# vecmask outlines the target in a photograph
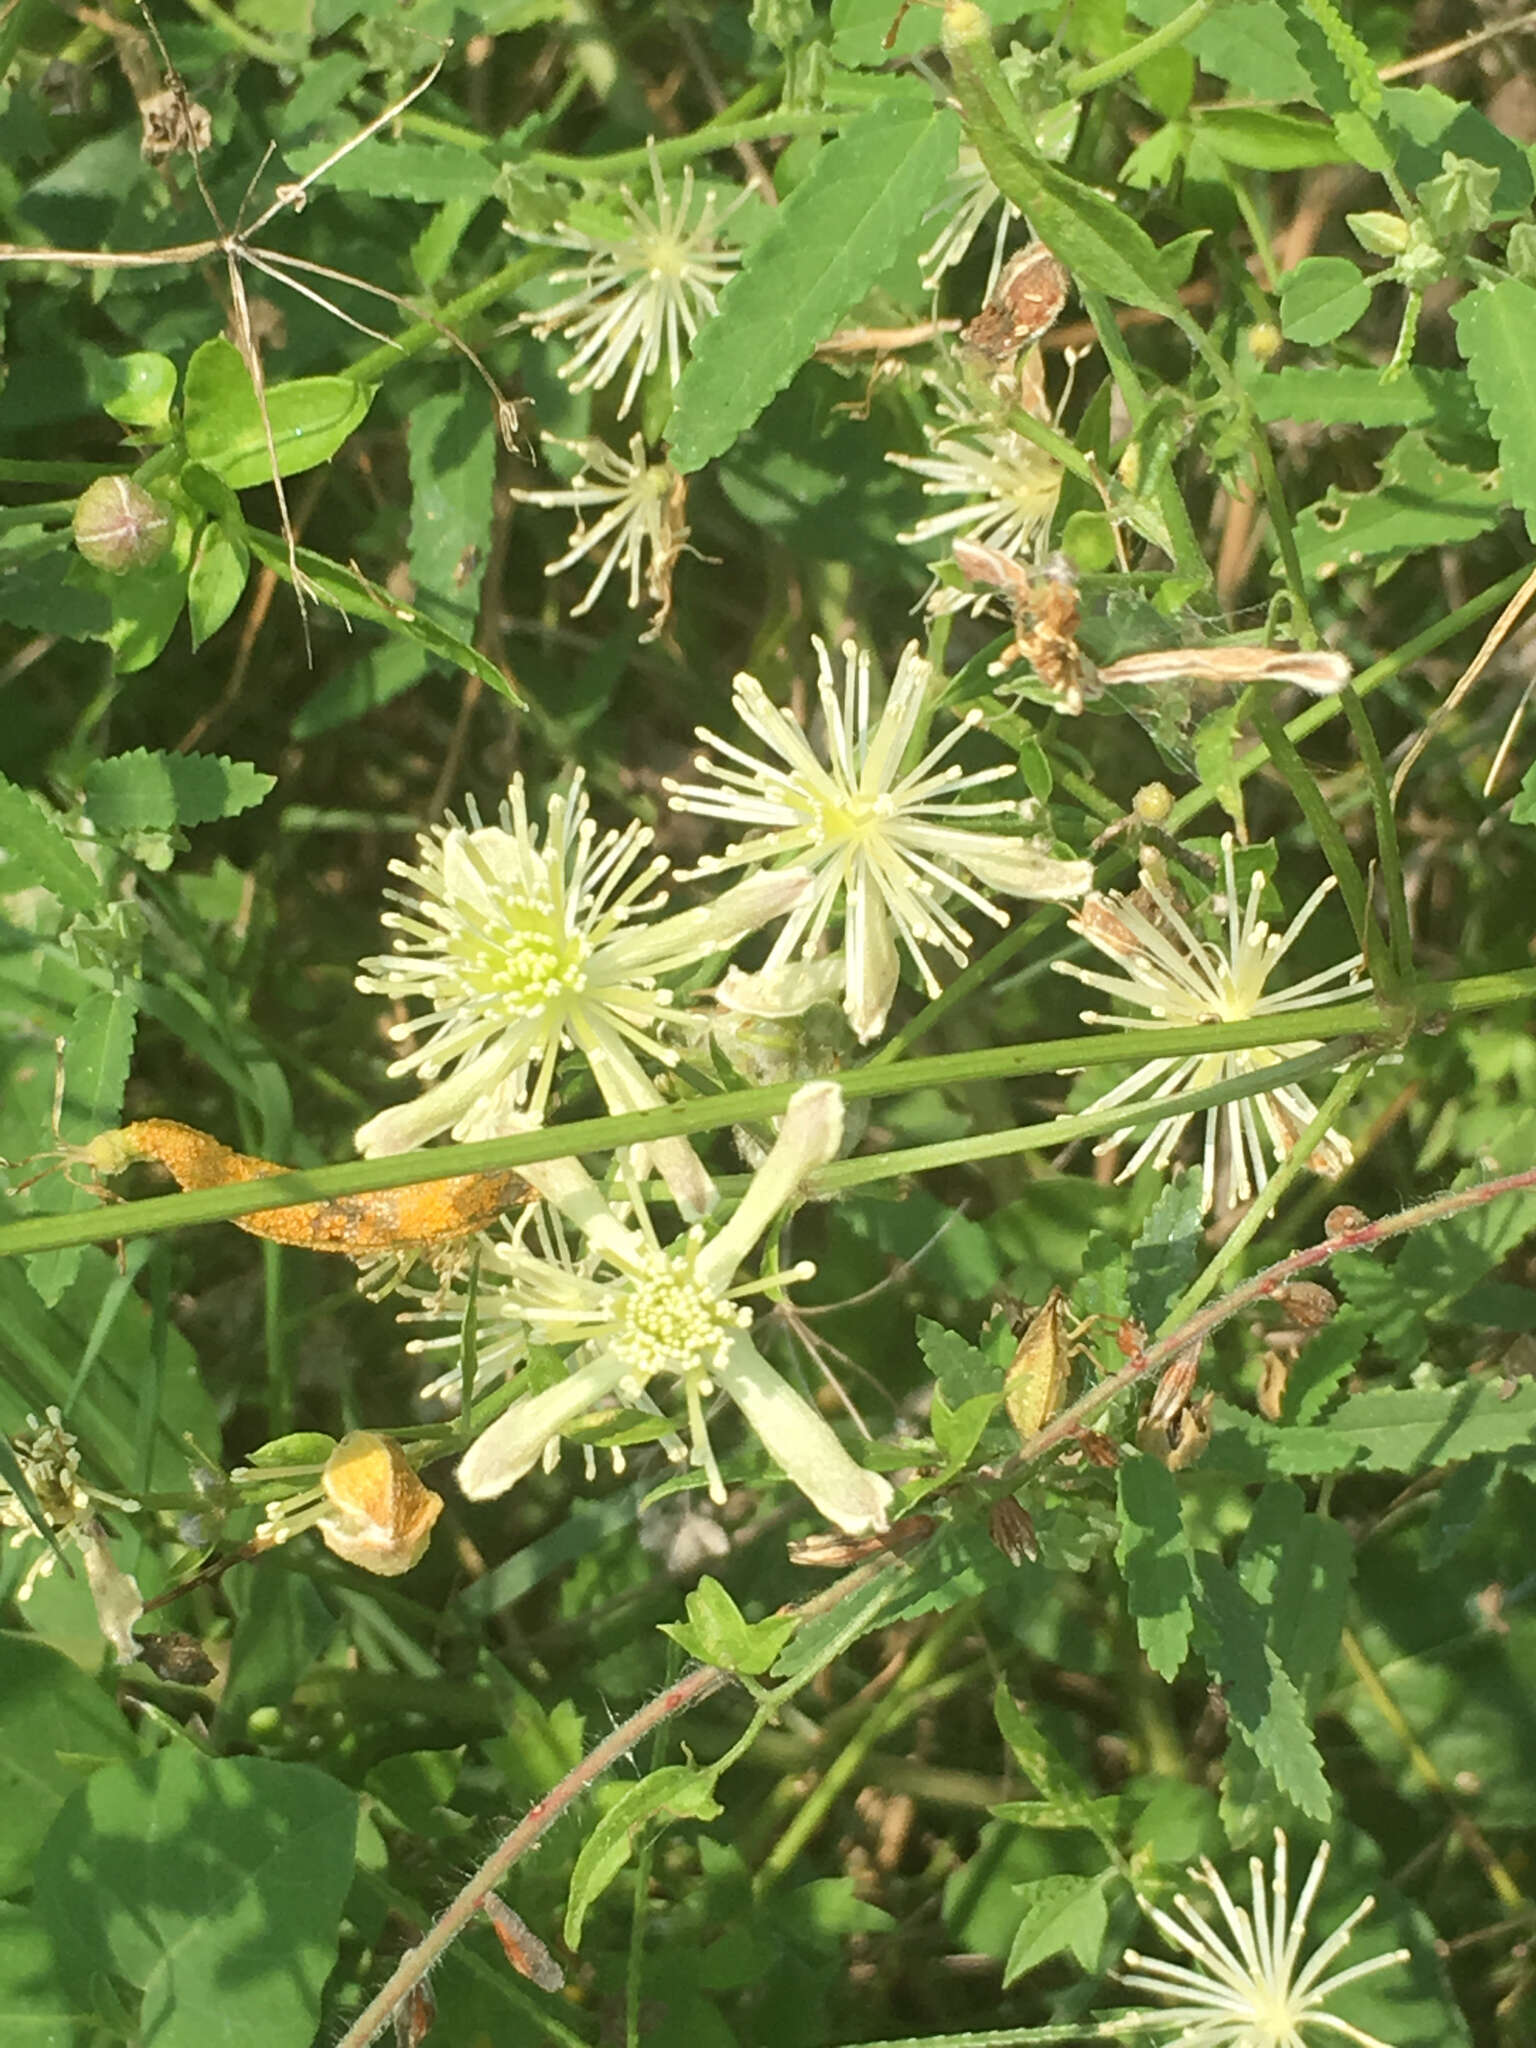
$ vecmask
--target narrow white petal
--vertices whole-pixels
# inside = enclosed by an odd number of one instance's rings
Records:
[[[885,1477],[856,1465],[827,1422],[757,1352],[749,1337],[742,1332],[731,1341],[728,1365],[720,1372],[720,1383],[779,1467],[829,1521],[850,1535],[881,1532],[888,1526],[887,1511],[895,1491]]]

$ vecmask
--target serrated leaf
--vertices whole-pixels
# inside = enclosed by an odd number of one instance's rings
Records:
[[[1354,1546],[1348,1530],[1339,1523],[1308,1511],[1302,1491],[1287,1482],[1267,1484],[1253,1508],[1238,1557],[1238,1577],[1245,1591],[1267,1612],[1270,1644],[1309,1707],[1314,1707],[1336,1664],[1353,1573]]]
[[[0,775],[0,895],[37,887],[47,889],[67,911],[86,913],[103,908],[105,899],[100,881],[74,848],[53,814],[42,801]]]
[[[712,1795],[710,1774],[694,1765],[667,1765],[625,1789],[606,1811],[582,1847],[571,1876],[563,1933],[567,1946],[578,1949],[584,1921],[591,1906],[629,1861],[646,1833],[673,1820],[711,1820],[723,1810]]]
[[[1183,1526],[1177,1484],[1171,1472],[1158,1459],[1138,1452],[1124,1457],[1119,1468],[1117,1496],[1121,1528],[1116,1553],[1125,1580],[1128,1606],[1136,1622],[1138,1638],[1152,1668],[1163,1678],[1172,1679],[1183,1665],[1192,1628],[1195,1587],[1193,1553]]]
[[[1069,1951],[1085,1973],[1094,1970],[1107,1923],[1108,1911],[1106,1892],[1111,1873],[1103,1872],[1088,1876],[1064,1872],[1013,1887],[1025,1910],[1010,1948],[1002,1977],[1005,1989],[1050,1957]]]
[[[1536,359],[1529,340],[1536,327],[1536,289],[1518,279],[1506,278],[1494,285],[1479,287],[1452,308],[1459,346],[1500,448],[1503,487],[1508,500],[1524,511],[1528,536],[1536,540]]]
[[[232,343],[219,336],[198,347],[187,368],[183,401],[183,429],[189,459],[204,464],[236,491],[272,480],[272,460],[257,394],[244,360]],[[297,475],[330,459],[367,414],[375,388],[341,376],[320,376],[267,385],[266,403],[280,475]]]
[[[1467,376],[1457,371],[1410,367],[1386,383],[1378,370],[1339,365],[1323,369],[1289,367],[1262,377],[1250,389],[1258,417],[1267,423],[1294,419],[1367,428],[1423,426],[1461,435],[1485,432],[1485,424]]]
[[[1450,1464],[1479,1454],[1504,1451],[1536,1440],[1536,1382],[1524,1379],[1507,1398],[1500,1384],[1480,1381],[1449,1388],[1374,1389],[1348,1398],[1324,1423],[1308,1428],[1275,1426],[1249,1416],[1238,1423],[1246,1437],[1261,1448],[1268,1470],[1279,1475],[1312,1476],[1348,1470],[1389,1471],[1407,1475],[1430,1466]]]
[[[83,1142],[118,1124],[136,1031],[137,1001],[135,984],[127,981],[115,990],[92,992],[77,1006],[65,1040],[63,1097],[60,1108],[60,1132],[65,1141]],[[85,1248],[75,1247],[37,1254],[26,1260],[28,1280],[46,1306],[53,1307],[78,1274]],[[61,1214],[96,1206],[99,1198],[90,1188],[65,1179]]]
[[[1013,1802],[999,1810],[1031,1826],[1047,1825],[1090,1830],[1111,1855],[1115,1852],[1114,1826],[1105,1809],[1106,1803],[1093,1794],[1078,1772],[1061,1756],[1037,1721],[1028,1715],[1000,1680],[994,1690],[993,1704],[998,1730],[1038,1796],[1029,1802]]]
[[[9,550],[0,549],[0,621],[24,632],[44,633],[79,640],[102,637],[111,626],[111,608],[102,586],[105,579],[87,566],[59,536],[57,548],[29,559],[8,559]],[[20,537],[13,531],[8,537],[13,543]]]
[[[971,1457],[998,1405],[998,1389],[990,1393],[974,1396],[951,1409],[940,1392],[935,1392],[930,1415],[932,1433],[944,1460],[944,1472],[940,1475],[941,1483],[963,1467]]]
[[[416,589],[435,598],[446,616],[467,633],[474,630],[491,530],[496,451],[494,423],[478,384],[472,393],[460,387],[429,395],[412,409],[407,431],[411,493],[410,570]]]
[[[191,827],[238,815],[262,801],[277,779],[245,763],[209,755],[163,753],[140,749],[95,763],[84,775],[85,813],[97,830],[108,836]]]
[[[826,145],[720,295],[718,312],[701,330],[676,392],[669,433],[673,462],[686,474],[726,451],[885,272],[941,189],[956,160],[957,128],[953,114],[933,108],[925,94],[920,104],[904,98],[871,108]]]
[[[924,1360],[946,1402],[953,1409],[986,1392],[997,1398],[1002,1387],[998,1364],[984,1352],[955,1331],[925,1317],[917,1319],[917,1340]]]
[[[1136,1240],[1129,1262],[1128,1301],[1129,1313],[1147,1332],[1159,1331],[1171,1305],[1193,1277],[1203,1235],[1201,1176],[1187,1171],[1172,1176],[1159,1195]]]
[[[1204,71],[1231,84],[1237,93],[1269,101],[1305,100],[1311,96],[1311,80],[1298,58],[1297,43],[1276,0],[1228,0],[1182,40]],[[1163,26],[1182,11],[1186,0],[1130,0],[1128,11],[1153,28]]]
[[[1330,124],[1317,119],[1283,113],[1271,108],[1196,109],[1193,132],[1196,141],[1209,149],[1224,162],[1256,170],[1281,171],[1347,161]]]
[[[1331,341],[1355,325],[1369,308],[1372,289],[1355,265],[1342,257],[1308,257],[1295,267],[1282,283],[1280,310],[1282,330],[1288,340],[1313,345]]]
[[[1209,1669],[1222,1686],[1228,1714],[1282,1794],[1312,1818],[1322,1821],[1330,1811],[1330,1794],[1299,1693],[1267,1641],[1264,1612],[1214,1555],[1202,1553],[1198,1560],[1200,1592],[1197,1646]]]
[[[1310,575],[1325,580],[1345,570],[1409,555],[1424,549],[1458,546],[1498,525],[1506,500],[1499,487],[1500,472],[1487,475],[1461,467],[1438,455],[1422,432],[1414,429],[1402,436],[1385,459],[1380,484],[1372,491],[1351,494],[1332,487],[1297,520],[1297,543],[1303,566]]]

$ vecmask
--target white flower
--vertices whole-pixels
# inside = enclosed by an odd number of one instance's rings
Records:
[[[1289,1014],[1369,990],[1358,953],[1286,989],[1265,993],[1268,979],[1335,884],[1332,876],[1319,885],[1283,934],[1274,934],[1258,914],[1265,877],[1257,871],[1241,908],[1230,833],[1222,839],[1225,893],[1211,905],[1226,912],[1225,947],[1202,940],[1148,867],[1142,868],[1142,888],[1152,911],[1119,894],[1092,895],[1070,921],[1071,927],[1125,970],[1114,977],[1058,960],[1058,970],[1143,1009],[1148,1015],[1130,1018],[1083,1011],[1084,1022],[1157,1030],[1171,1023],[1206,1024]],[[1317,1112],[1305,1090],[1287,1083],[1207,1111],[1203,1163],[1203,1206],[1225,1210],[1249,1199],[1269,1181],[1266,1143],[1277,1159],[1285,1156]],[[1240,1076],[1261,1076],[1268,1068],[1316,1047],[1316,1039],[1295,1039],[1274,1046],[1153,1059],[1099,1099],[1098,1108],[1148,1099],[1175,1101],[1181,1093]],[[1124,1181],[1148,1161],[1165,1168],[1194,1113],[1176,1113],[1152,1127],[1116,1177]],[[1330,1129],[1309,1159],[1314,1171],[1331,1176],[1341,1173],[1354,1157],[1346,1138]],[[1130,1134],[1128,1126],[1103,1141],[1100,1152],[1112,1150]]]
[[[994,205],[1002,208],[994,237],[991,265],[982,301],[990,299],[997,281],[1010,228],[1022,217],[1019,210],[1002,195],[972,144],[961,142],[957,164],[938,198],[924,215],[925,222],[942,216],[943,224],[933,242],[918,258],[924,289],[936,291],[946,270],[960,264]]]
[[[959,793],[1013,774],[1011,763],[965,773],[944,759],[983,715],[974,710],[908,768],[904,764],[925,723],[934,671],[913,642],[903,651],[883,712],[870,710],[870,655],[845,642],[845,683],[839,697],[827,649],[818,639],[819,693],[825,728],[825,757],[751,675],[736,676],[733,696],[737,712],[777,761],[761,760],[700,727],[697,735],[726,758],[695,757],[693,766],[712,782],[665,782],[673,808],[763,829],[699,864],[698,874],[792,858],[814,873],[814,885],[790,914],[762,970],[770,977],[791,958],[815,956],[839,907],[843,915],[844,1008],[860,1041],[868,1042],[882,1030],[899,981],[898,941],[906,948],[930,996],[939,988],[925,949],[936,948],[963,964],[970,937],[947,903],[955,897],[1001,925],[1008,921],[976,885],[1052,901],[1080,896],[1093,879],[1088,863],[1055,859],[1044,840],[1022,834],[1025,807],[1014,801],[956,802]],[[1013,829],[995,833],[974,828],[980,819],[1008,819]]]
[[[711,904],[652,921],[667,863],[657,855],[641,863],[653,834],[638,822],[598,835],[578,771],[566,796],[551,796],[543,839],[530,820],[521,777],[514,779],[496,825],[450,823],[420,835],[417,862],[390,864],[419,894],[390,893],[399,906],[382,920],[396,934],[391,954],[364,959],[356,986],[399,1003],[425,1001],[426,1014],[389,1026],[391,1038],[418,1042],[388,1068],[392,1076],[415,1074],[427,1087],[416,1100],[382,1112],[358,1129],[355,1142],[366,1157],[413,1149],[447,1130],[459,1141],[503,1135],[544,1117],[562,1050],[583,1054],[604,1101],[613,1113],[656,1106],[661,1099],[643,1064],[674,1065],[679,1054],[659,1036],[671,1012],[672,994],[657,979],[725,950],[765,922],[793,908],[810,884],[805,872],[784,871],[743,883]],[[650,1148],[676,1198],[697,1214],[709,1206],[714,1192],[690,1145],[678,1138]]]
[[[1257,1856],[1250,1859],[1252,1909],[1237,1906],[1212,1864],[1203,1860],[1199,1875],[1217,1902],[1230,1942],[1197,1915],[1184,1895],[1173,1901],[1178,1918],[1148,1906],[1150,1918],[1168,1941],[1192,1960],[1189,1964],[1167,1962],[1127,1951],[1123,1983],[1176,2001],[1170,2008],[1141,2011],[1108,2024],[1105,2031],[1115,2034],[1161,2030],[1177,2048],[1306,2048],[1316,2034],[1327,2033],[1366,2048],[1387,2048],[1377,2038],[1323,2008],[1342,1987],[1409,1960],[1409,1951],[1400,1948],[1324,1975],[1347,1946],[1356,1925],[1372,1910],[1374,1899],[1367,1896],[1303,1964],[1300,1957],[1309,1916],[1330,1857],[1326,1841],[1316,1855],[1292,1914],[1289,1906],[1286,1835],[1277,1828],[1273,1877],[1266,1896],[1264,1865]]]
[[[655,211],[646,210],[621,186],[619,195],[629,219],[628,232],[596,225],[589,229],[567,222],[546,235],[522,232],[524,239],[571,250],[583,259],[579,267],[560,269],[549,274],[553,284],[576,283],[579,289],[523,318],[541,340],[561,329],[578,348],[559,371],[575,391],[607,386],[632,354],[634,358],[617,416],[625,417],[643,380],[665,357],[672,384],[681,374],[683,337],[691,344],[701,318],[716,311],[716,289],[726,281],[740,256],[718,241],[714,193],[706,194],[697,220],[691,224],[693,169],[685,167],[678,203],[667,192],[652,139],[648,143]]]
[[[826,1421],[761,1357],[752,1342],[746,1296],[785,1288],[815,1269],[803,1264],[752,1281],[735,1282],[736,1269],[809,1172],[835,1156],[842,1131],[842,1097],[835,1084],[820,1082],[801,1088],[790,1101],[777,1140],[729,1220],[714,1233],[697,1224],[664,1247],[636,1190],[625,1221],[576,1161],[553,1161],[527,1169],[546,1198],[585,1237],[587,1258],[575,1262],[564,1248],[563,1233],[549,1231],[541,1254],[526,1249],[527,1226],[488,1256],[488,1266],[518,1300],[534,1342],[575,1347],[573,1366],[563,1381],[512,1403],[471,1446],[458,1467],[459,1486],[474,1500],[499,1496],[538,1464],[564,1431],[615,1393],[639,1400],[660,1374],[681,1379],[694,1463],[708,1474],[710,1495],[718,1504],[726,1496],[706,1427],[703,1402],[717,1387],[734,1402],[771,1457],[823,1515],[851,1534],[884,1530],[892,1488],[882,1476],[857,1466]]]
[[[923,477],[923,495],[961,501],[929,515],[896,537],[904,543],[925,547],[961,536],[1018,562],[1031,557],[1054,512],[1062,484],[1063,469],[1048,454],[1007,422],[1010,402],[1038,418],[1048,417],[1040,352],[1032,349],[1020,365],[1017,398],[992,389],[986,397],[975,397],[955,384],[935,378],[937,416],[924,430],[931,452],[919,457],[891,451],[886,459]],[[990,600],[989,593],[959,592],[937,583],[926,599],[931,610],[982,609]]]
[[[632,435],[627,458],[595,437],[575,444],[545,436],[582,454],[582,468],[566,488],[554,490],[509,490],[511,498],[545,508],[574,507],[578,515],[567,552],[545,567],[546,576],[557,575],[585,556],[604,550],[591,584],[568,616],[582,617],[594,606],[617,566],[628,572],[628,607],[639,610],[643,596],[655,609],[643,642],[658,637],[670,613],[672,573],[690,532],[685,522],[686,481],[667,459],[649,463],[641,434]],[[583,517],[586,507],[607,507],[590,526]]]
[[[77,1437],[64,1427],[61,1409],[50,1405],[41,1426],[33,1413],[25,1418],[32,1435],[11,1438],[11,1449],[21,1476],[31,1491],[37,1515],[56,1537],[73,1543],[79,1550],[101,1630],[122,1664],[133,1661],[139,1653],[132,1631],[145,1610],[137,1582],[116,1564],[95,1508],[102,1504],[133,1513],[140,1504],[114,1495],[83,1480]],[[12,1548],[43,1539],[31,1512],[8,1483],[0,1479],[0,1527],[10,1527]],[[30,1563],[14,1596],[25,1603],[41,1580],[51,1574],[59,1558],[55,1547],[46,1544]]]

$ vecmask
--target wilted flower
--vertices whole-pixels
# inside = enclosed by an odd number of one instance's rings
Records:
[[[1217,1904],[1231,1941],[1200,1917],[1182,1894],[1174,1900],[1174,1916],[1148,1905],[1149,1916],[1167,1941],[1190,1958],[1190,1963],[1173,1963],[1127,1951],[1122,1983],[1175,2001],[1169,2008],[1142,2010],[1107,2024],[1109,2034],[1158,2032],[1178,2048],[1304,2048],[1323,2032],[1367,2048],[1388,2046],[1326,2008],[1326,2002],[1345,1986],[1409,1960],[1409,1950],[1399,1948],[1325,1975],[1348,1945],[1354,1929],[1375,1904],[1368,1895],[1303,1963],[1300,1959],[1309,1917],[1330,1858],[1328,1842],[1319,1847],[1292,1914],[1289,1903],[1286,1835],[1277,1828],[1273,1875],[1266,1892],[1264,1867],[1257,1855],[1249,1860],[1252,1910],[1237,1905],[1210,1861],[1202,1861],[1198,1873]]]
[[[735,1281],[736,1268],[811,1170],[835,1156],[842,1130],[842,1097],[834,1083],[809,1083],[790,1100],[777,1141],[732,1215],[717,1231],[698,1224],[664,1246],[638,1191],[632,1188],[626,1221],[576,1161],[554,1161],[527,1169],[555,1211],[582,1232],[588,1256],[574,1259],[559,1226],[547,1228],[539,1252],[527,1248],[530,1223],[522,1219],[511,1242],[487,1254],[488,1281],[500,1281],[518,1301],[534,1342],[575,1347],[566,1378],[512,1403],[471,1446],[457,1469],[462,1491],[475,1500],[497,1497],[528,1473],[578,1420],[617,1394],[637,1402],[657,1377],[671,1374],[682,1381],[693,1460],[708,1476],[710,1496],[719,1503],[726,1495],[706,1425],[704,1401],[717,1388],[733,1401],[775,1462],[826,1517],[847,1531],[883,1530],[892,1488],[883,1477],[857,1466],[824,1418],[762,1358],[751,1340],[748,1296],[779,1292],[814,1269],[804,1263],[755,1280]]]
[[[673,808],[764,829],[698,864],[696,875],[793,858],[814,874],[814,885],[791,912],[763,967],[769,978],[795,957],[813,958],[837,909],[843,916],[844,1009],[858,1037],[866,1043],[882,1030],[899,980],[898,940],[905,947],[931,996],[940,989],[924,949],[937,948],[963,964],[971,940],[947,904],[956,897],[1000,925],[1008,921],[980,889],[1053,900],[1080,896],[1093,879],[1088,863],[1056,859],[1044,840],[1021,833],[1026,807],[1014,801],[956,802],[959,793],[1013,774],[1011,763],[967,772],[944,760],[983,714],[973,710],[909,768],[903,764],[924,723],[934,671],[913,642],[904,650],[882,712],[870,709],[870,655],[844,643],[845,677],[839,697],[827,648],[816,640],[825,759],[792,717],[772,704],[755,677],[737,675],[733,695],[737,712],[777,761],[759,759],[700,727],[697,736],[725,757],[720,763],[698,755],[693,766],[713,781],[665,783]],[[995,833],[975,828],[980,819],[1008,819],[1014,829]]]
[[[132,1661],[138,1653],[131,1631],[145,1609],[136,1582],[115,1563],[96,1509],[103,1505],[133,1513],[140,1504],[104,1491],[81,1479],[78,1438],[64,1427],[60,1408],[49,1406],[42,1424],[30,1413],[25,1423],[33,1435],[13,1437],[10,1445],[21,1474],[32,1493],[38,1514],[56,1538],[74,1543],[81,1555],[101,1630],[122,1663]],[[20,1603],[27,1600],[41,1579],[50,1575],[59,1559],[54,1547],[47,1545],[21,1498],[6,1482],[0,1479],[0,1527],[10,1527],[12,1548],[34,1540],[43,1546],[28,1567],[15,1596]]]
[[[604,549],[595,575],[582,600],[569,610],[569,617],[583,616],[593,607],[617,566],[628,572],[628,607],[639,610],[643,597],[654,607],[652,623],[641,640],[656,639],[670,614],[672,573],[688,537],[685,480],[666,458],[649,463],[641,434],[632,435],[627,458],[594,437],[579,443],[558,442],[582,454],[582,468],[565,489],[509,491],[513,499],[547,508],[570,506],[578,511],[568,550],[544,569],[549,577]],[[607,507],[590,526],[583,517],[586,507]]]
[[[1231,834],[1222,839],[1225,888],[1212,907],[1225,909],[1225,947],[1202,940],[1149,867],[1142,870],[1142,890],[1150,909],[1114,892],[1090,897],[1070,922],[1073,929],[1125,970],[1113,977],[1061,960],[1057,969],[1148,1012],[1143,1018],[1084,1012],[1084,1021],[1132,1030],[1277,1017],[1339,999],[1341,981],[1351,995],[1369,990],[1358,953],[1283,990],[1266,993],[1267,980],[1335,885],[1331,876],[1316,889],[1282,934],[1274,934],[1258,914],[1266,877],[1256,870],[1243,907],[1236,882]],[[1204,1209],[1233,1207],[1263,1188],[1270,1177],[1265,1142],[1278,1160],[1286,1155],[1317,1112],[1305,1090],[1287,1083],[1213,1108],[1206,1113],[1202,1184]],[[1302,1038],[1278,1045],[1153,1059],[1099,1099],[1096,1108],[1149,1100],[1176,1102],[1180,1094],[1241,1076],[1257,1076],[1319,1043]],[[1177,1111],[1148,1131],[1116,1178],[1124,1180],[1149,1161],[1164,1168],[1195,1113]],[[1329,1176],[1341,1173],[1354,1157],[1347,1139],[1330,1129],[1311,1155],[1312,1169]],[[1129,1126],[1106,1137],[1098,1151],[1115,1149],[1131,1132]]]
[[[295,1464],[264,1462],[232,1472],[232,1484],[298,1480],[296,1488],[269,1501],[255,1535],[259,1546],[279,1546],[314,1527],[332,1553],[378,1576],[398,1576],[411,1569],[424,1553],[443,1504],[443,1498],[421,1481],[400,1443],[375,1431],[358,1430],[333,1443],[318,1435],[279,1440],[271,1449],[283,1454],[292,1446],[304,1453]]]
[[[647,211],[624,186],[618,193],[629,219],[628,231],[602,224],[581,226],[569,221],[545,235],[515,229],[526,239],[570,250],[583,259],[580,266],[552,271],[552,284],[576,283],[579,289],[523,318],[541,340],[561,329],[578,348],[559,371],[575,391],[607,386],[630,356],[634,357],[617,416],[626,416],[642,380],[665,358],[672,383],[681,375],[683,338],[692,343],[700,320],[716,311],[716,293],[740,258],[718,240],[714,193],[705,195],[697,220],[690,224],[693,196],[692,167],[685,168],[676,205],[663,181],[653,139],[648,143],[655,210]]]
[[[355,1134],[359,1151],[371,1157],[418,1147],[445,1130],[461,1141],[503,1135],[544,1117],[562,1050],[583,1053],[606,1105],[615,1113],[655,1106],[661,1101],[642,1061],[669,1067],[679,1056],[660,1036],[673,999],[657,979],[734,946],[744,935],[793,908],[810,884],[803,870],[753,877],[708,905],[652,921],[667,863],[660,855],[641,861],[654,835],[638,822],[598,835],[578,771],[567,795],[551,796],[543,839],[530,821],[522,779],[514,779],[496,825],[448,823],[419,836],[417,863],[390,862],[419,895],[390,892],[398,907],[382,919],[396,934],[393,953],[363,960],[357,986],[395,1001],[424,1000],[426,1015],[390,1026],[390,1037],[420,1041],[388,1068],[392,1076],[415,1074],[427,1085],[419,1099],[375,1115]],[[650,1149],[678,1199],[698,1212],[713,1199],[708,1178],[686,1140],[669,1140]]]
[[[924,429],[930,452],[919,457],[891,451],[886,459],[923,477],[924,497],[948,497],[960,501],[927,516],[897,538],[921,548],[962,537],[1020,563],[1030,556],[1052,518],[1062,485],[1062,466],[1008,421],[1014,407],[1042,420],[1048,417],[1040,352],[1032,349],[1020,365],[1016,393],[966,388],[946,380],[934,378],[937,417]],[[930,610],[982,609],[990,600],[987,592],[957,591],[936,583],[927,597]]]

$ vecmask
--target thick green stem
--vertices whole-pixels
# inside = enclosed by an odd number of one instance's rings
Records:
[[[1180,42],[1214,10],[1219,0],[1193,0],[1178,15],[1127,49],[1096,65],[1072,74],[1067,81],[1067,88],[1073,98],[1081,97],[1125,75]]]

